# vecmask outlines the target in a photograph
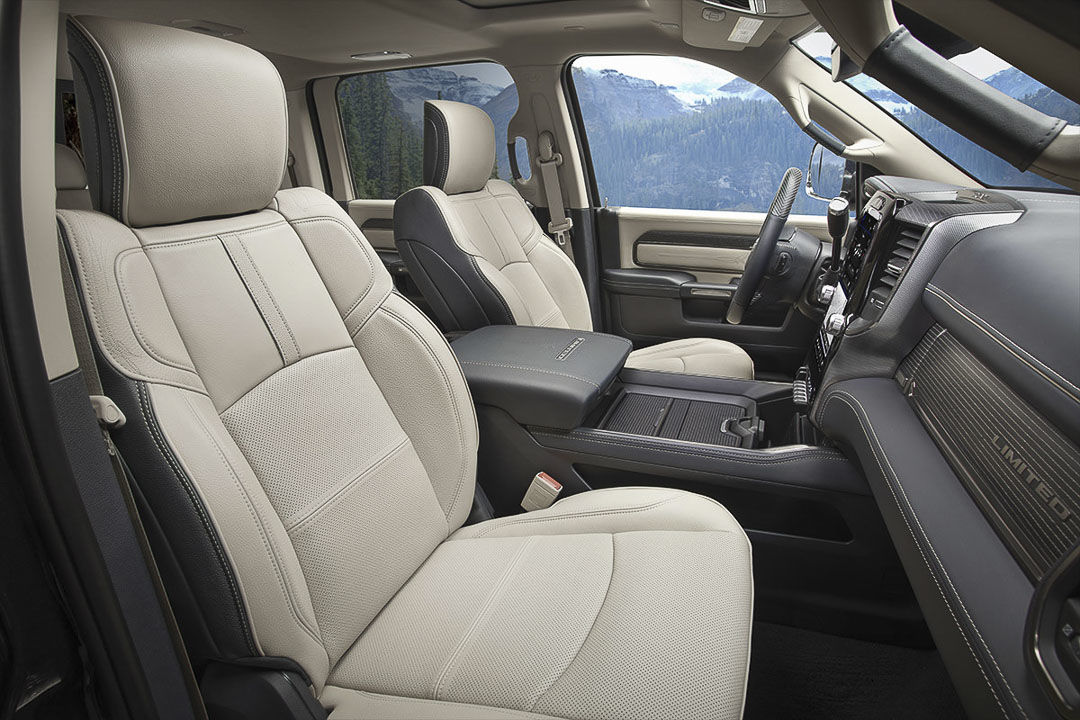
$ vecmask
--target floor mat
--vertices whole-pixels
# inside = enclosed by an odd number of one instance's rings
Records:
[[[935,650],[919,650],[856,640],[805,630],[758,622],[754,626],[745,720],[963,720],[965,715],[939,655]]]

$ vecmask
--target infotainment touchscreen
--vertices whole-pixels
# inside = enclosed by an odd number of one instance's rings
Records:
[[[851,292],[858,278],[866,254],[880,218],[880,213],[868,207],[857,220],[856,225],[842,262],[840,272],[841,285],[847,294]]]

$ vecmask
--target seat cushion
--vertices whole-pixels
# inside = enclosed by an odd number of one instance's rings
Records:
[[[634,369],[742,379],[754,379],[753,361],[743,349],[732,343],[718,339],[704,338],[690,338],[663,343],[634,351],[630,355],[625,366]]]
[[[597,718],[739,718],[748,667],[752,599],[751,558],[748,539],[729,512],[711,500],[685,492],[650,488],[617,488],[571,496],[545,510],[464,527],[443,543],[375,620],[334,669],[322,699],[338,719],[374,711],[413,717],[476,717],[476,706],[509,710],[521,717]]]

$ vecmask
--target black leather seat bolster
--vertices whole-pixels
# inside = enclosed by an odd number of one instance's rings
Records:
[[[164,584],[191,662],[197,673],[207,661],[247,658],[259,655],[249,615],[224,545],[198,492],[165,440],[147,393],[145,384],[122,375],[103,357],[95,342],[95,356],[104,392],[120,406],[128,410],[125,424],[110,431],[128,473],[142,523]],[[65,252],[71,252],[64,224],[60,223],[59,228]]]
[[[396,245],[412,277],[446,331],[472,330],[489,325],[514,324],[513,316],[502,297],[480,271],[475,258],[465,252],[457,245],[437,203],[425,188],[416,188],[397,198],[394,211],[394,228]]]

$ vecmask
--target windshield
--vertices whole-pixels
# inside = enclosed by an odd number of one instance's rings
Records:
[[[1030,172],[1021,172],[1005,161],[938,121],[879,82],[862,73],[844,81],[890,114],[937,151],[984,185],[1012,187],[1040,187],[1059,188],[1063,186]],[[956,65],[995,88],[1033,108],[1062,119],[1071,124],[1080,124],[1080,106],[1042,84],[984,49],[980,48],[950,59]],[[797,47],[827,69],[831,69],[831,50],[834,40],[820,28],[795,40]]]

